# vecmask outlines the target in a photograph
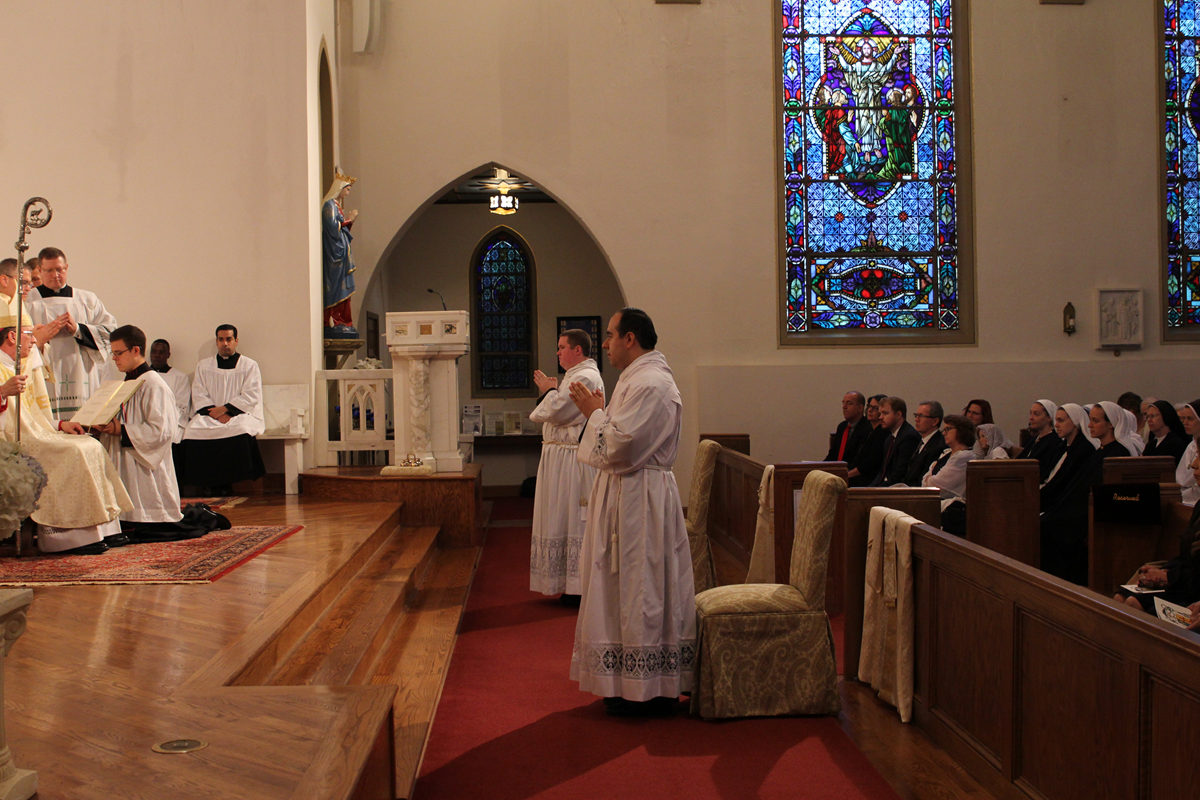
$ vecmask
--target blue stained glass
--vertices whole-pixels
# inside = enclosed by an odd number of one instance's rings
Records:
[[[1184,328],[1200,325],[1200,146],[1197,141],[1200,128],[1200,86],[1197,82],[1200,60],[1196,57],[1200,37],[1200,4],[1192,0],[1164,0],[1164,60],[1166,95],[1164,134],[1166,173],[1164,210],[1168,237],[1166,258],[1164,263],[1166,292],[1165,314],[1168,328]]]
[[[530,389],[531,375],[528,367],[532,350],[531,321],[532,305],[530,263],[524,251],[514,238],[501,229],[484,247],[476,268],[476,318],[481,386],[485,390]]]
[[[959,322],[957,252],[957,188],[951,0],[780,0],[783,50],[781,85],[784,114],[784,216],[787,280],[787,331],[794,334],[817,328],[892,328],[958,330]]]

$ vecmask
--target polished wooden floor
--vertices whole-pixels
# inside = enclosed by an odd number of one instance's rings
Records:
[[[75,586],[36,588],[25,634],[18,640],[6,662],[7,731],[18,766],[39,771],[39,798],[260,798],[348,796],[358,777],[345,774],[351,761],[377,745],[377,731],[390,726],[393,686],[230,686],[252,655],[261,651],[271,634],[300,612],[302,595],[334,577],[367,540],[397,526],[396,503],[312,502],[272,495],[251,499],[227,512],[234,524],[304,524],[303,530],[210,585]],[[150,750],[154,743],[177,738],[208,740],[210,747],[189,755],[157,755]]]

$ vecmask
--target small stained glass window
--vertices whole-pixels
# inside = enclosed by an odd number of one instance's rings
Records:
[[[1166,156],[1165,207],[1167,238],[1165,286],[1166,334],[1167,338],[1182,338],[1178,334],[1190,334],[1189,339],[1200,333],[1200,145],[1197,140],[1200,129],[1200,92],[1198,86],[1197,50],[1200,39],[1200,4],[1192,0],[1165,0],[1165,148]]]
[[[956,104],[952,0],[782,0],[782,112],[785,339],[797,340],[814,333],[855,329],[883,334],[893,331],[955,332],[961,329]]]
[[[526,394],[533,391],[532,370],[536,362],[535,285],[532,259],[523,240],[510,229],[500,228],[485,239],[477,250],[473,265],[475,384],[476,393]]]

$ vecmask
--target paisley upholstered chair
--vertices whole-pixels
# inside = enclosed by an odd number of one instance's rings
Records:
[[[693,473],[686,524],[691,552],[696,594],[716,586],[715,569],[707,532],[709,507],[715,465],[722,446],[711,440],[702,440],[697,450]]]
[[[822,471],[811,471],[806,478],[795,528],[790,571],[791,584],[742,584],[714,588],[697,595],[697,674],[690,709],[704,718],[719,718],[797,714],[837,714],[840,708],[832,633],[825,609],[825,585],[831,537],[838,507],[844,501],[847,485],[843,479]]]

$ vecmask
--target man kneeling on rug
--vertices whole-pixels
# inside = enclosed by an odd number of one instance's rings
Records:
[[[113,362],[126,381],[141,380],[140,386],[122,406],[119,415],[106,425],[92,429],[101,435],[131,497],[133,508],[121,515],[122,526],[133,542],[166,541],[197,537],[208,531],[181,524],[180,498],[171,447],[178,427],[178,408],[173,390],[159,374],[151,369],[145,358],[146,336],[142,330],[132,325],[123,325],[109,334]]]
[[[21,372],[28,377],[20,401],[20,440],[23,451],[37,460],[46,472],[48,480],[32,518],[38,525],[38,547],[42,552],[87,555],[104,553],[110,547],[129,543],[120,528],[119,515],[133,506],[113,464],[99,442],[85,434],[83,427],[70,421],[56,422],[51,414],[49,398],[41,368],[30,369],[30,361],[23,359]],[[18,321],[13,315],[0,316],[0,385],[14,377]],[[0,437],[16,442],[18,426],[15,401],[5,397],[4,409],[0,409]],[[22,314],[20,329],[22,353],[30,353],[33,346],[31,318]]]

